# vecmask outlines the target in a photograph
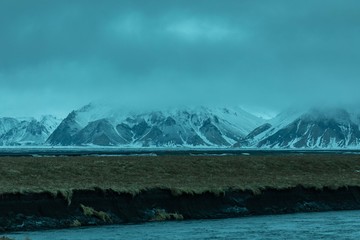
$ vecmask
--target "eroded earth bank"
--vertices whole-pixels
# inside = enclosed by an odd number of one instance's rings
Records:
[[[150,221],[224,218],[268,214],[339,210],[351,210],[360,209],[360,157],[356,155],[308,155],[279,154],[256,156],[193,156],[129,157],[0,157],[0,231],[4,232],[74,227],[94,225],[138,223]]]

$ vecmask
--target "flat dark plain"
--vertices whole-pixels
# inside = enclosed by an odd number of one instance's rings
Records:
[[[181,156],[177,155],[161,156],[79,156],[35,157],[0,157],[0,193],[30,193],[49,192],[54,194],[68,192],[75,190],[90,190],[94,189],[109,190],[134,194],[151,189],[168,189],[176,193],[188,193],[193,194],[207,192],[220,193],[230,190],[250,190],[256,193],[266,188],[285,189],[300,186],[307,188],[321,189],[325,188],[336,189],[341,187],[360,186],[360,155],[352,154],[330,154],[269,154],[249,156],[240,155],[236,156]]]

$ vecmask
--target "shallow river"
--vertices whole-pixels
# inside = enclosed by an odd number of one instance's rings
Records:
[[[252,217],[231,219],[213,220],[186,221],[180,222],[162,222],[133,225],[109,226],[103,227],[85,228],[66,230],[58,230],[10,234],[6,235],[16,239],[23,240],[26,236],[32,240],[100,240],[139,239],[143,240],[150,239],[167,239],[171,240],[184,239],[252,239],[250,240],[259,239],[360,239],[360,211],[342,211],[338,212],[312,213]]]

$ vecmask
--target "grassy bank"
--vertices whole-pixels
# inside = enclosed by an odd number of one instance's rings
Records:
[[[95,188],[110,189],[121,192],[129,192],[135,194],[140,191],[155,188],[163,188],[170,189],[177,193],[183,192],[198,193],[208,191],[219,193],[229,189],[247,189],[256,192],[267,187],[280,189],[293,187],[299,185],[318,188],[328,187],[334,189],[345,186],[360,186],[360,156],[354,155],[292,155],[235,156],[171,156],[149,157],[145,156],[123,157],[0,157],[0,193],[25,192],[36,192],[69,193],[74,189],[91,189]]]

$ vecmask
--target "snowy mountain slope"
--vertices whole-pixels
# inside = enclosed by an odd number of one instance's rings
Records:
[[[275,128],[271,128],[274,127],[269,123],[264,123],[264,124],[256,128],[252,131],[245,137],[241,139],[236,143],[232,146],[235,147],[255,147],[258,142],[260,138],[261,140],[265,136],[271,135],[271,133],[275,131]]]
[[[227,147],[269,149],[336,149],[345,148],[360,149],[360,111],[355,108],[351,109],[334,108],[291,109],[281,113],[274,118],[266,121],[251,114],[239,108],[184,107],[175,109],[159,109],[152,111],[126,111],[122,109],[96,104],[89,104],[78,110],[72,112],[62,121],[51,116],[45,116],[40,119],[28,118],[0,118],[0,146],[48,145],[63,146],[95,146],[146,147]]]
[[[110,146],[114,145],[129,146],[152,146],[156,147],[177,146],[185,146],[189,147],[198,146],[231,146],[246,135],[257,126],[262,124],[263,120],[252,115],[239,108],[228,109],[226,108],[204,108],[206,107],[172,109],[141,112],[134,112],[124,111],[120,109],[112,109],[94,104],[90,104],[82,108],[69,114],[62,122],[49,138],[47,143],[54,145],[95,145]]]
[[[265,138],[270,136],[274,134],[294,121],[306,112],[302,109],[296,108],[290,108],[281,112],[273,118],[266,121],[263,125],[259,126],[251,131],[248,135],[236,143],[233,147],[257,147],[258,142]]]
[[[0,118],[0,136],[4,134],[16,126],[19,122],[18,120],[14,118],[4,117],[5,118]]]
[[[241,141],[234,145],[236,147],[247,146],[262,148],[315,148],[326,149],[349,148],[359,148],[360,140],[360,136],[359,123],[355,121],[359,119],[359,115],[355,113],[349,113],[346,109],[332,108],[324,109],[314,108],[304,112],[292,112],[287,118],[287,113],[281,114],[266,125],[261,126],[253,131]]]
[[[49,115],[47,115],[38,120],[33,118],[24,118],[22,119],[8,118],[0,120],[0,146],[25,145],[39,145],[44,144],[49,136],[59,124],[61,120]]]

